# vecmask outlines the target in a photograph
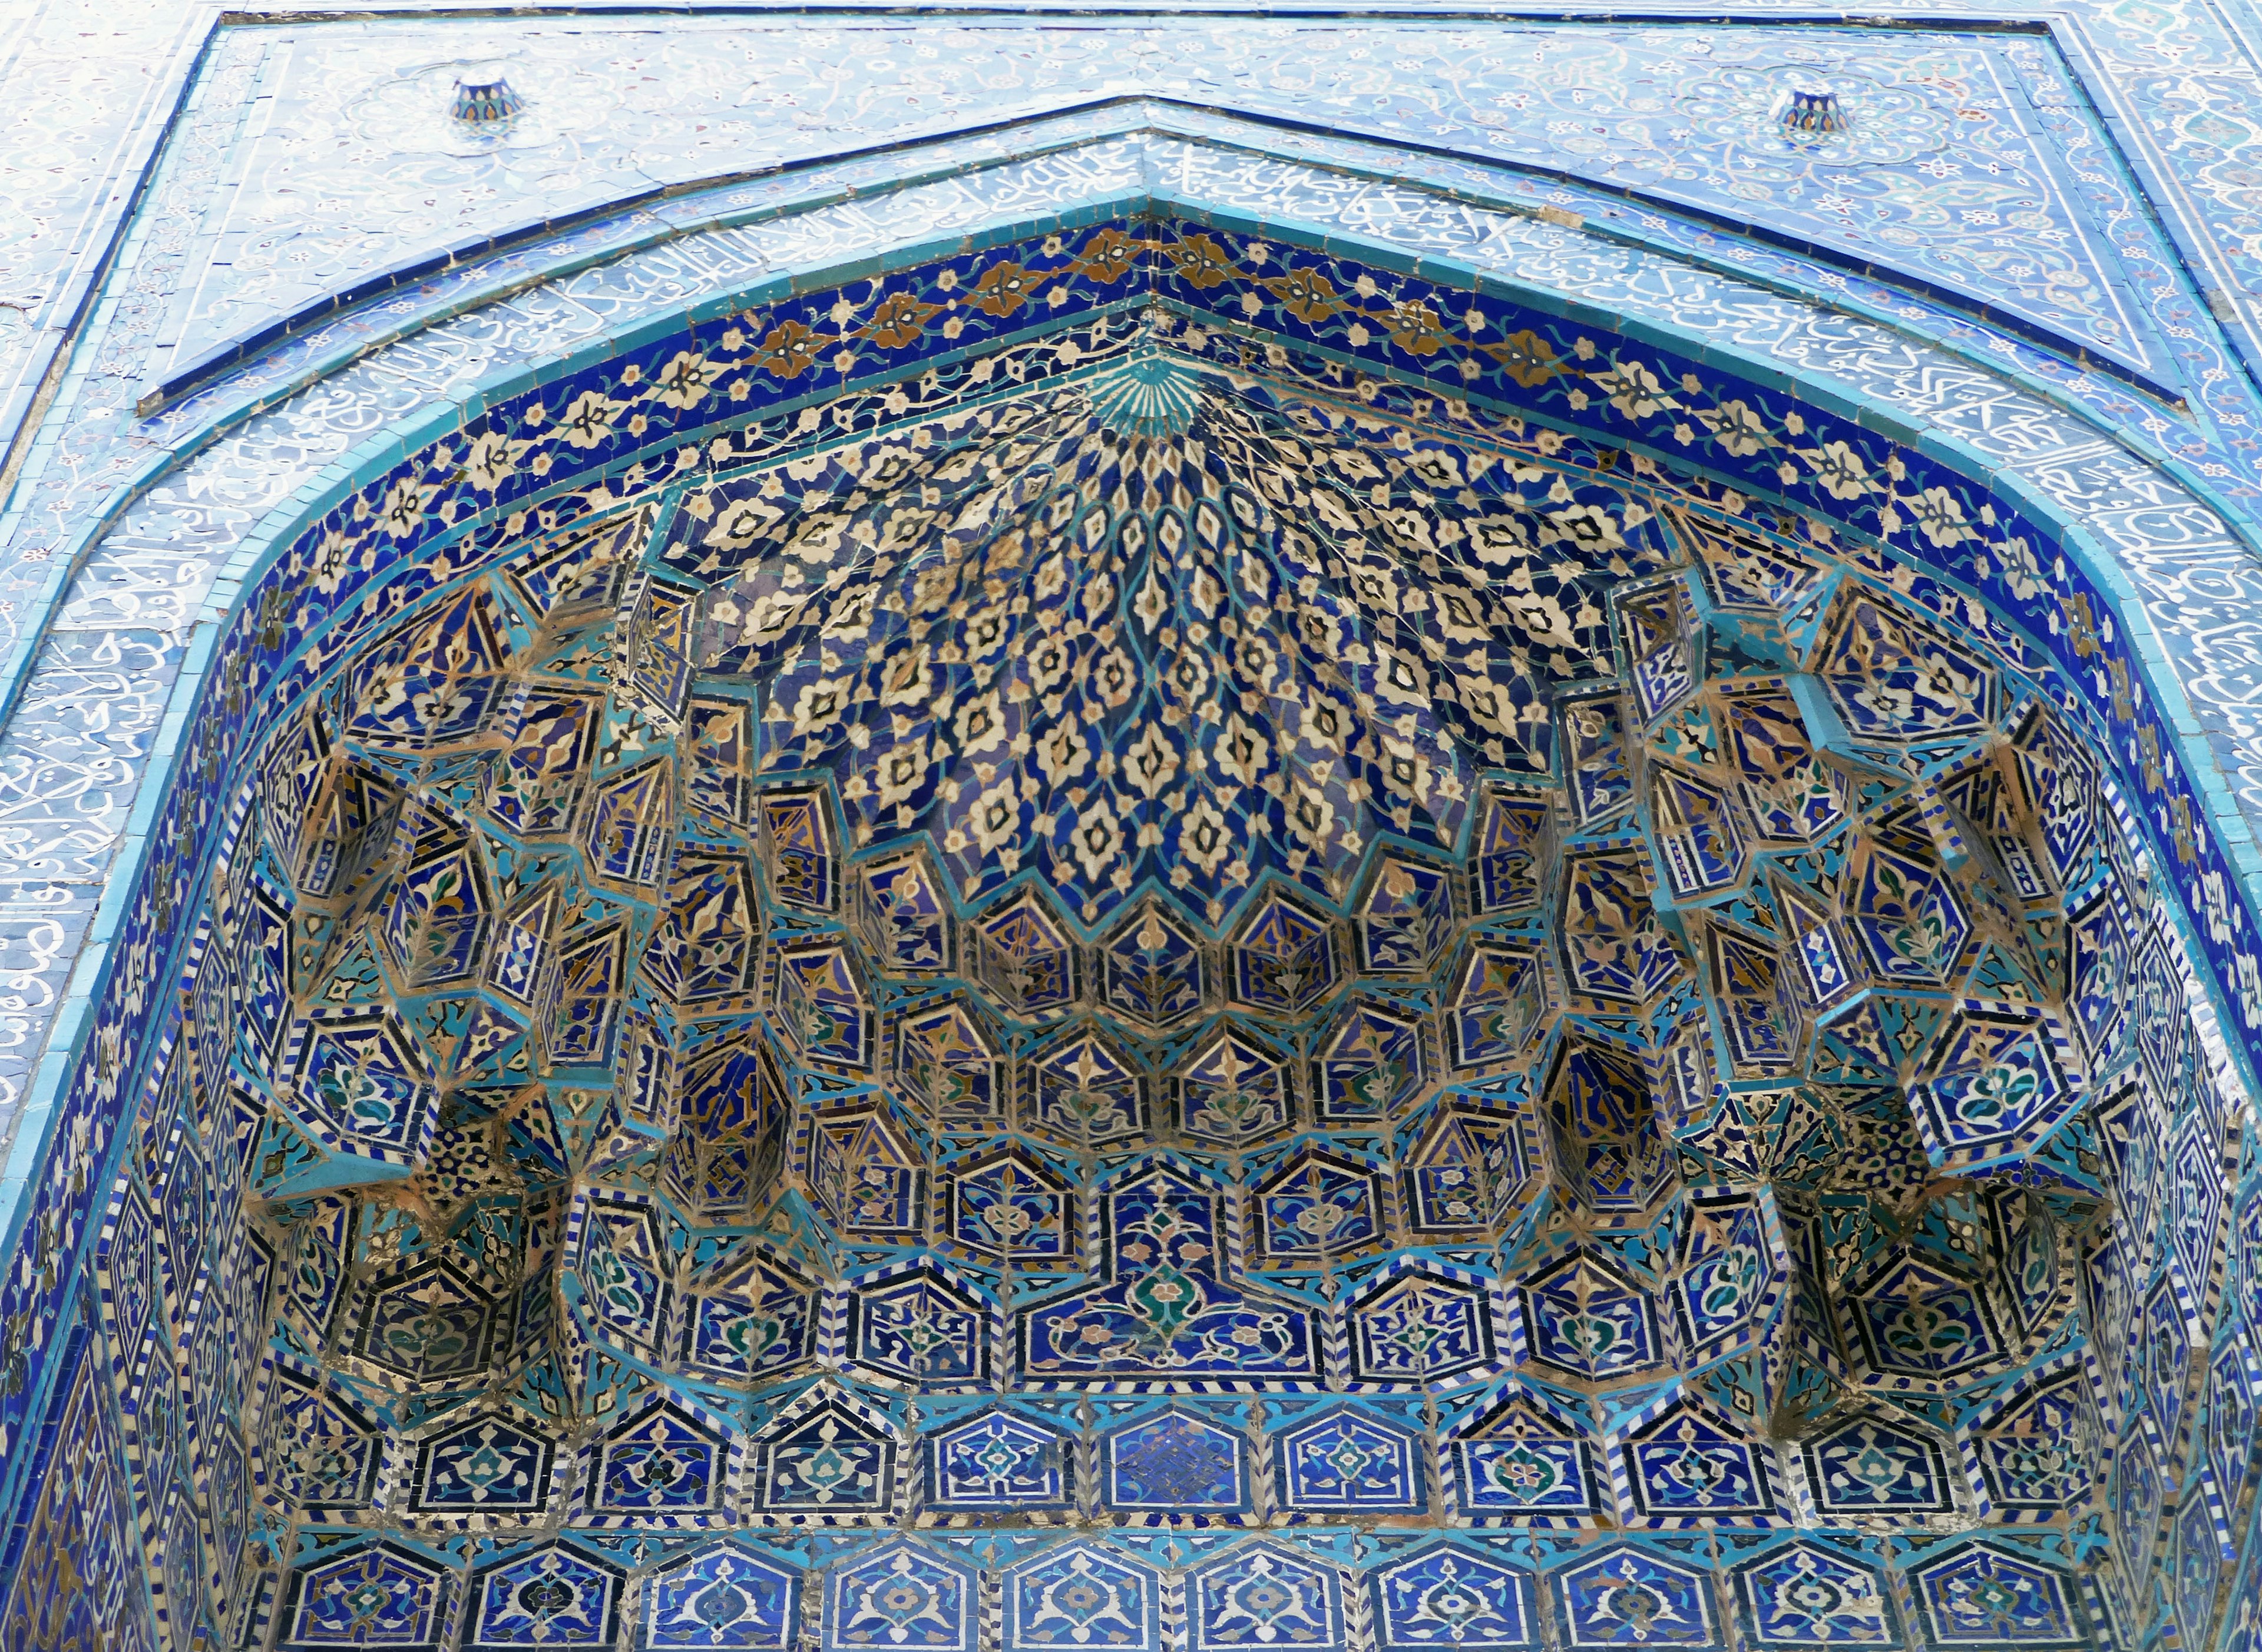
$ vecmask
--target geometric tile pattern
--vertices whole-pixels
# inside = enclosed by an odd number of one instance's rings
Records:
[[[1532,1645],[1544,1609],[1568,1645],[1726,1643],[1846,1644],[2086,1645],[2064,1533],[2107,1460],[2127,1526],[2210,1363],[2226,1124],[2190,1097],[2207,1048],[2179,1007],[2183,955],[2084,724],[2027,640],[1875,543],[1987,542],[1999,523],[1783,408],[1704,399],[1696,376],[1453,312],[1436,288],[1192,222],[1139,219],[896,273],[854,298],[717,317],[711,341],[521,406],[339,521],[307,575],[336,589],[444,501],[714,416],[722,456],[559,493],[373,608],[253,754],[228,851],[191,899],[208,938],[112,1198],[101,1287],[126,1401],[119,1440],[169,1634],[191,1645],[224,1598],[242,1645],[785,1645],[803,1573],[760,1541],[838,1526],[808,1605],[826,1645],[974,1647],[992,1598],[1015,1646]],[[966,349],[814,439],[730,411],[869,354],[935,362],[936,338]],[[1665,419],[1704,467],[1754,454],[1872,516],[1852,538],[1664,461]],[[1942,1533],[1985,1505],[2038,1531],[1896,1553],[1900,1598],[1868,1548],[1776,1535],[1797,1520]],[[1448,1498],[1473,1533],[1358,1562],[1327,1547],[1331,1520],[1437,1516]],[[1421,377],[1574,395],[1624,444],[1450,399]],[[1023,342],[1015,331],[1138,273],[1166,302]],[[2172,1200],[2179,1256],[2149,1256],[2104,1211]],[[1264,1539],[1142,1549],[1135,1528],[1271,1524]],[[981,1552],[902,1532],[1004,1518],[1023,1546]],[[2128,1119],[2179,1108],[2170,1189]],[[1339,357],[1387,338],[1398,379],[1346,381]],[[666,1554],[633,1539],[744,1526],[750,1540]],[[1064,1517],[1127,1530],[1053,1548],[1028,1535]],[[2064,1383],[2080,1349],[2136,1383]],[[1545,1550],[1493,1543],[1492,1526],[1562,1534]]]
[[[1463,1517],[1519,1526],[1769,1529],[1796,1512],[1762,1418],[1838,1397],[1797,1450],[1818,1515],[1920,1520],[1959,1508],[1944,1447],[1858,1399],[1913,1389],[1948,1415],[2065,1334],[2073,1239],[2108,1189],[2085,1136],[2084,1075],[2114,1059],[2067,1002],[2050,947],[2073,890],[2133,887],[2129,853],[2071,737],[2014,664],[1810,538],[1628,492],[1580,449],[1494,464],[1468,434],[1418,446],[1322,413],[1316,363],[1229,386],[1173,342],[1164,317],[1107,377],[710,483],[555,533],[395,622],[273,739],[219,924],[249,937],[272,909],[289,934],[231,1052],[268,1243],[298,1268],[270,1334],[320,1381],[434,1410],[394,1470],[411,1526],[534,1526],[559,1498],[589,1532],[1063,1519],[1182,1526],[1431,1515],[1427,1428],[1359,1407],[1263,1418],[1235,1392],[1488,1390],[1522,1371],[1625,1416],[1613,1429],[1545,1405],[1479,1406],[1442,1440]],[[1390,1643],[1530,1640],[1533,1580],[1476,1548],[1439,1549],[1352,1590],[1334,1566],[1276,1545],[1164,1577],[1108,1547],[1049,1550],[1013,1572],[1005,1609],[1026,1643],[1189,1636],[1206,1644],[1344,1644],[1353,1598]],[[1634,1545],[1548,1576],[1574,1644],[1633,1631],[1706,1646],[1721,1634],[1704,1566]],[[620,1633],[618,1568],[555,1544],[466,1578],[465,1620],[479,1646]],[[897,1544],[825,1584],[831,1644],[969,1634],[976,1592],[939,1551]],[[1737,1574],[1754,1637],[1862,1636],[1887,1620],[1874,1572],[1804,1548]],[[641,1630],[762,1640],[785,1601],[757,1555],[718,1548]],[[1176,1393],[1101,1417],[991,1410],[926,1426],[915,1463],[897,1395],[971,1396],[1004,1377],[1020,1395]],[[707,1409],[701,1372],[749,1373],[778,1397],[755,1417]],[[1091,280],[1155,248],[1099,231],[1068,265]],[[1562,698],[1581,659],[1623,660],[1616,697]],[[1569,1243],[1527,1220],[1545,1190],[1573,1223]],[[457,1419],[446,1397],[476,1380],[501,1403]],[[1227,260],[1223,245],[1191,234],[1159,256]],[[783,323],[759,370],[791,376]],[[1297,499],[1325,542],[1274,519]],[[1418,1235],[1428,1260],[1375,1271]]]

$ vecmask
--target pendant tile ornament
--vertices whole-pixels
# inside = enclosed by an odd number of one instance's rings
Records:
[[[822,1645],[825,1652],[856,1652],[916,1644],[940,1652],[976,1652],[978,1587],[974,1571],[908,1540],[899,1540],[830,1571],[825,1578]]]
[[[1162,1580],[1152,1569],[1097,1543],[1079,1542],[1052,1549],[1013,1569],[1005,1577],[1005,1645],[1018,1652],[1083,1652],[1094,1646],[1127,1648],[1128,1652],[1160,1652],[1163,1643]]]
[[[1339,1575],[1330,1567],[1270,1544],[1251,1544],[1190,1571],[1186,1584],[1193,1646],[1202,1652],[1226,1652],[1226,1648],[1295,1648],[1315,1652],[1335,1652],[1345,1644],[1343,1592]]]
[[[1737,1607],[1747,1641],[1762,1652],[1782,1652],[1814,1646],[1905,1647],[1885,1581],[1874,1567],[1819,1544],[1799,1540],[1738,1568],[1734,1573]]]
[[[457,1582],[451,1568],[393,1543],[376,1541],[295,1568],[285,1601],[282,1644],[298,1652],[342,1645],[379,1646],[400,1652],[437,1652],[450,1634]]]
[[[1458,1547],[1440,1544],[1368,1574],[1380,1645],[1392,1652],[1409,1652],[1413,1648],[1450,1647],[1473,1652],[1528,1652],[1538,1644],[1531,1577],[1523,1570]]]
[[[1580,1648],[1627,1645],[1704,1648],[1710,1652],[1722,1645],[1715,1620],[1709,1573],[1664,1559],[1644,1549],[1624,1545],[1556,1572],[1549,1581],[1568,1647]]]
[[[1275,1478],[1283,1503],[1292,1510],[1314,1513],[1416,1514],[1427,1511],[1428,1493],[1423,1444],[1414,1434],[1365,1412],[1344,1409],[1291,1429],[1285,1429],[1274,1436]]]
[[[1913,1569],[1921,1627],[1928,1647],[2035,1648],[2049,1652],[2074,1652],[2092,1641],[2071,1581],[2061,1571],[1979,1542]]]
[[[522,108],[522,101],[506,80],[498,79],[488,82],[456,82],[451,115],[459,122],[475,127],[492,126],[508,120]]]
[[[619,1568],[568,1544],[554,1542],[473,1570],[468,1587],[466,1649],[486,1652],[498,1648],[571,1645],[609,1652],[617,1642],[623,1579]]]
[[[1852,122],[1841,102],[1839,92],[1828,81],[1806,73],[1792,76],[1778,101],[1776,118],[1786,135],[1796,140],[1810,140],[1838,135],[1849,130]]]
[[[989,1411],[933,1435],[927,1440],[927,1507],[944,1513],[1017,1512],[1028,1515],[1066,1514],[1075,1505],[1073,1448],[1067,1437],[1016,1411]]]
[[[732,1652],[784,1652],[799,1630],[802,1574],[730,1543],[699,1551],[664,1565],[646,1580],[640,1645],[645,1652],[688,1652],[689,1648],[729,1648]]]

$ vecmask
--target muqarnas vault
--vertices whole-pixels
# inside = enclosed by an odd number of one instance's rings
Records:
[[[2180,944],[2101,764],[2028,644],[1977,603],[1877,550],[1650,460],[1149,310],[866,397],[864,411],[750,427],[730,463],[605,485],[510,520],[505,547],[342,655],[257,755],[211,882],[182,1035],[162,1065],[104,1239],[104,1337],[127,1367],[164,1608],[278,1647],[1117,1648],[2088,1646],[2097,1508],[2148,1531],[2169,1472],[2201,1476],[2178,1520],[2216,1544],[2241,1488],[2244,1447],[2175,1464],[2221,1225],[2224,1116]],[[690,356],[546,420],[621,425],[642,400],[696,402],[734,370]],[[785,377],[798,323],[750,321],[719,342]],[[224,1268],[197,1275],[215,1188],[244,1202]],[[1596,395],[1670,399],[1643,367],[1596,363]],[[203,1276],[192,1359],[152,1327]],[[889,297],[866,327],[918,334],[925,298]],[[482,438],[450,464],[517,463]]]

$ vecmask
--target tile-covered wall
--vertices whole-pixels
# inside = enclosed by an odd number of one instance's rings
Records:
[[[30,1117],[53,1132],[11,1284],[8,1462],[29,1488],[9,1631],[27,1645],[289,1634],[308,1644],[427,1644],[461,1634],[481,1645],[659,1634],[661,1605],[710,1638],[697,1644],[782,1644],[804,1617],[809,1634],[878,1645],[914,1633],[898,1612],[916,1595],[938,1614],[922,1641],[1055,1631],[1044,1623],[1064,1598],[1113,1603],[1131,1638],[1413,1643],[1442,1620],[1407,1603],[1468,1584],[1497,1611],[1476,1633],[1607,1643],[1638,1630],[1667,1644],[2084,1644],[2172,1627],[2191,1645],[2221,1624],[2222,1645],[2252,1612],[2236,1568],[2253,1361],[2231,1181],[2244,1165],[2243,1081],[2250,1033],[2243,833],[2233,797],[2246,772],[2238,643],[2219,628],[2190,626],[2194,598],[2233,610],[2240,519],[2235,487],[2207,473],[2168,474],[2145,396],[2213,330],[2157,305],[2142,310],[2151,356],[2083,376],[2051,348],[2078,335],[2068,316],[1992,306],[2001,348],[1957,309],[1972,296],[1913,268],[1910,290],[1849,290],[1819,243],[1748,248],[1759,281],[1708,272],[1718,231],[1665,218],[1598,236],[1613,208],[1596,195],[1500,178],[1496,205],[1476,212],[1431,196],[1141,137],[1089,164],[1034,162],[1018,194],[998,168],[890,198],[833,206],[816,177],[805,211],[777,221],[779,185],[701,202],[695,235],[633,215],[570,231],[544,257],[583,258],[642,240],[647,248],[514,297],[510,253],[466,268],[460,293],[371,330],[362,315],[328,348],[295,345],[143,427],[149,485],[137,501],[99,470],[26,471],[13,526],[37,499],[67,544],[108,535],[47,583],[61,600],[18,663],[26,686],[11,736],[21,761],[60,774],[44,854],[26,854],[25,894],[81,890],[85,912],[61,937],[38,943],[87,976]],[[1524,452],[1538,473],[1639,492],[1647,536],[1613,548],[1583,608],[1523,564],[1461,551],[1518,603],[1491,623],[1539,639],[1497,657],[1408,615],[1451,612],[1433,588],[1426,608],[1358,592],[1351,633],[1404,631],[1403,658],[1421,684],[1387,720],[1347,735],[1307,810],[1285,754],[1300,740],[1244,707],[1242,733],[1256,744],[1213,741],[1199,690],[1177,719],[1135,717],[1104,689],[1084,707],[1085,761],[1111,763],[1113,793],[1097,807],[1056,783],[1030,733],[1010,825],[983,801],[998,789],[971,663],[929,726],[910,711],[825,721],[835,663],[775,650],[755,621],[718,653],[710,646],[743,614],[794,612],[821,561],[833,507],[889,445],[871,434],[993,401],[982,418],[1015,423],[1016,408],[1055,380],[1101,428],[1144,431],[1158,453],[1285,382],[1421,438]],[[1157,1219],[1121,1200],[1212,1202],[1235,1228],[1207,1288],[1308,1296],[1308,1368],[1268,1379],[1279,1397],[1225,1399],[1149,1368],[1068,1379],[1067,1402],[1018,1326],[1043,1318],[1022,1304],[1075,1294],[1076,1265],[952,1254],[940,1187],[1001,1128],[1060,1184],[1063,1244],[1088,1247],[1126,1224]],[[748,544],[761,540],[765,498],[808,528],[748,584],[671,514],[652,541],[652,574],[591,600],[645,637],[674,586],[696,596],[704,642],[684,649],[684,682],[748,707],[744,771],[705,756],[684,702],[648,695],[642,712],[604,710],[590,757],[525,759],[575,799],[616,799],[646,741],[677,741],[677,759],[649,798],[577,802],[578,872],[554,858],[506,871],[486,849],[446,846],[478,813],[502,834],[538,843],[558,832],[499,824],[492,772],[521,736],[487,705],[486,685],[561,706],[613,701],[557,657],[533,653],[573,614],[493,569],[580,515],[619,511],[648,492],[670,512],[725,505],[731,471],[773,485],[734,503]],[[953,1422],[974,1385],[940,1378],[927,1354],[888,1356],[885,1315],[925,1348],[958,1318],[991,1340],[987,1383],[1056,1397],[991,1411],[983,1444],[1046,1447],[1077,1479],[1059,1501],[1084,1521],[1127,1529],[1067,1548],[950,1523],[893,1545],[840,1537],[829,1511],[764,1519],[777,1463],[861,1441],[907,1499],[882,1524],[933,1503]],[[741,1175],[751,1199],[785,1191],[794,1217],[767,1240],[699,1207],[716,1140],[735,1138],[680,1098],[636,1119],[604,1097],[631,1082],[616,1054],[660,1047],[684,1064],[679,1082],[710,1056],[718,1027],[681,1014],[684,966],[644,939],[688,922],[660,866],[746,858],[743,1003],[719,1013],[767,1030],[796,1123]],[[1117,907],[1151,870],[1215,976],[1217,1038],[1123,1033],[1158,1143],[1182,1160],[1106,1164],[1115,1145],[1044,1138],[1046,1029],[1070,1003],[1119,1015],[1103,984]],[[1408,1036],[1448,1093],[1464,1076],[1495,1086],[1469,1096],[1468,1119],[1506,1116],[1540,1214],[1491,1219],[1483,1244],[1443,1243],[1414,1223],[1423,1134],[1440,1098],[1420,1088],[1404,1119],[1320,1111],[1329,1093],[1325,1046],[1372,999],[1380,1018],[1359,1023],[1368,1039]],[[1943,667],[1929,643],[1913,644],[1901,679],[1867,696],[1845,684],[1790,694],[1818,772],[1887,778],[1842,781],[1847,817],[1862,816],[1817,872],[1827,889],[1815,935],[1768,870],[1802,857],[1754,845],[1781,787],[1741,761],[1728,731],[1749,697],[1736,686],[1833,680],[1827,662],[1855,634],[1870,670],[1882,637],[1923,636],[1964,653]],[[897,1063],[926,966],[872,952],[872,879],[894,831],[933,831],[938,930],[976,1045],[998,1039],[998,1120],[957,1138]],[[1485,775],[1561,787],[1548,807],[1547,866],[1578,870],[1639,847],[1663,940],[1597,937],[1552,903],[1520,930],[1477,894],[1494,796]],[[544,1220],[566,1223],[514,1276],[556,1282],[551,1361],[492,1347],[456,1375],[384,1371],[381,1296],[391,1269],[414,1338],[429,1339],[453,1310],[432,1282],[453,1268],[425,1247],[533,1244]],[[256,892],[285,907],[309,894],[275,834],[304,831],[269,777],[293,738],[366,779],[361,822],[325,829],[369,858],[358,895],[317,891],[342,933],[374,924],[361,988],[330,971],[343,966],[327,936],[262,942]],[[801,1368],[787,1361],[767,1384],[699,1375],[660,1341],[691,1336],[688,1299],[706,1301],[746,1282],[727,1282],[722,1251],[741,1264],[801,1271],[811,1302]],[[537,1038],[486,984],[486,966],[401,950],[403,927],[486,958],[519,891],[551,878],[581,928],[554,931],[606,944],[552,969]],[[1864,1086],[1962,1096],[1949,1068],[2009,1072],[2006,1052],[2032,1049],[2013,1105],[2037,1110],[1976,1147],[1939,1125],[1897,1151],[1857,1103]],[[1356,962],[1349,948],[1367,944],[1377,844],[1410,840],[1446,889],[1432,976]],[[1247,957],[1286,955],[1250,941],[1267,875],[1301,890],[1279,910],[1330,937],[1347,995],[1291,1006],[1233,995],[1224,982]],[[1524,1056],[1488,1063],[1456,1045],[1463,980],[1448,968],[1483,952],[1496,930],[1502,957],[1529,956],[1545,1027]],[[1638,1070],[1660,1163],[1617,1205],[1567,1167],[1579,1105]],[[1862,1005],[1894,1000],[1890,965],[1863,923],[1938,922],[1954,946],[1915,1001],[1848,1042],[1840,1002],[1810,973],[1839,947],[1881,974],[1854,989]],[[1497,1528],[1467,1499],[1488,1443],[1549,1461],[1528,1444],[1557,1427],[1591,1506]],[[644,1463],[715,1454],[731,1489],[697,1519],[607,1509],[595,1489],[618,1431]],[[1838,596],[1740,618],[1711,574],[1704,526],[1769,556],[1807,557]],[[1682,650],[1686,690],[1619,718],[1624,801],[1581,793],[1582,776],[1607,775],[1610,739],[1574,757],[1570,686],[1620,675],[1638,697]],[[1703,1270],[1702,1241],[1751,1246],[1782,1282],[1723,1344],[1673,1318]],[[1893,1286],[1870,1277],[1872,1252],[1848,1236],[1899,1195],[1910,1153],[1998,1190],[1976,1203],[1929,1194],[1896,1212],[1933,1258]],[[1993,1337],[2003,1360],[1899,1364],[1861,1329],[1941,1313],[1942,1256],[1977,1285],[1965,1336]],[[1375,1348],[1444,1335],[1492,1339],[1452,1375],[1463,1408],[1393,1409]],[[1308,1417],[1338,1461],[1406,1452],[1388,1512],[1329,1508],[1293,1466]],[[1805,1127],[1756,1096],[1814,1088],[1838,1173],[1878,1152],[1866,1199],[1872,1217],[1832,1218],[1830,1176],[1787,1146]],[[1314,1264],[1286,1237],[1268,1249],[1271,1186],[1293,1158],[1313,1220],[1334,1232],[1362,1196],[1375,1230]],[[836,883],[838,924],[779,895],[781,828],[765,810],[797,788],[823,878]],[[1176,639],[1126,656],[1136,663],[1123,704],[1168,706],[1165,655],[1183,655],[1210,614],[1192,587],[1148,581]],[[1701,1013],[1746,1147],[1704,1107],[1676,1097],[1673,1029]],[[1590,1355],[1536,1346],[1546,1326],[1656,1325],[1655,1368],[1598,1368]],[[634,1295],[636,1245],[657,1244],[653,1288],[688,1294],[674,1317],[609,1332],[582,1279]],[[451,1451],[473,1466],[464,1485],[552,1476],[555,1495],[503,1512],[442,1513]],[[536,1174],[511,1132],[531,1117],[469,1098],[550,1074],[538,1107],[556,1143],[552,1168]],[[2138,1015],[2109,1034],[2079,1026],[2081,969],[2127,969]],[[1171,800],[1125,778],[1199,758],[1250,770],[1225,791]],[[1867,1512],[1846,1476],[1892,1459],[1944,1506]],[[1138,1464],[1239,1475],[1212,1531],[1200,1516],[1171,1522],[1215,1486],[1171,1484],[1142,1504]],[[700,765],[745,774],[740,837],[693,824]],[[908,1203],[861,1239],[847,1194],[821,1191],[852,1160]],[[1052,902],[995,933],[987,921],[1012,905],[1000,855],[1024,839]],[[494,1151],[528,1191],[513,1223],[493,1216],[456,1154]],[[2094,872],[2050,860],[2046,815],[2059,801],[2093,823]],[[1441,789],[1419,815],[1387,805],[1385,739],[1406,741],[1415,772]],[[2008,1257],[2065,1259],[2057,1308],[2021,1307]],[[375,704],[414,707],[407,731],[282,720],[328,695],[334,718]],[[1674,1435],[1691,1507],[1668,1512],[1649,1475],[1652,1425]],[[822,294],[782,296],[789,267],[843,272],[859,238],[884,261]],[[520,591],[520,607],[398,628],[475,586]],[[1485,542],[1433,478],[1397,482],[1465,548]],[[1963,754],[1985,728],[2012,741],[1999,801]],[[1100,234],[1120,202],[1185,197],[1195,218],[1121,217],[1120,250]],[[558,982],[573,973],[595,1020],[614,1024],[596,1043],[573,1043]],[[980,248],[933,261],[937,198],[951,199]],[[601,1245],[590,1237],[596,1189],[613,1185],[641,1212]],[[1600,947],[1635,962],[1632,999],[1579,975]],[[1740,1016],[1721,985],[1777,973],[1772,1013]],[[1028,959],[1085,978],[1057,1005],[1032,1005]],[[465,904],[439,916],[413,879],[464,870]],[[871,755],[868,782],[846,772],[812,794],[826,746]],[[1657,571],[1680,581],[1646,608],[1603,588]],[[1888,910],[1877,906],[1874,867],[1938,895]],[[334,1301],[293,1319],[275,1295],[326,1279]],[[1225,1533],[1278,1511],[1295,1529],[1253,1547]],[[217,77],[199,83],[216,122],[236,119],[254,162],[257,121],[230,116]],[[266,371],[285,397],[318,371],[329,376],[278,417],[256,387]],[[1573,500],[1504,504],[1505,521],[1570,519]],[[367,1518],[313,1484],[371,1476]],[[1135,347],[1129,310],[1160,302],[1171,325]],[[813,1018],[840,1038],[868,1019],[869,1050],[810,1044]],[[1948,692],[1961,712],[1927,728],[1914,690]],[[1855,320],[1823,322],[1805,294],[1843,291]],[[479,702],[436,736],[429,694]],[[1201,1084],[1236,1119],[1257,1099],[1258,1123],[1200,1121]],[[2055,1477],[2075,1462],[2097,1479],[2053,1507]],[[343,351],[407,331],[393,350],[338,371]],[[1277,1063],[1278,1125],[1267,1125],[1258,1082],[1243,1081]],[[647,682],[644,642],[596,651]],[[1127,639],[1146,591],[1107,588]],[[777,1540],[702,1543],[719,1518]],[[867,499],[865,539],[884,544],[897,520]],[[138,885],[115,880],[107,916],[95,900],[112,866],[144,868]],[[854,435],[863,458],[789,457]],[[1011,742],[1036,713],[1000,704],[998,738]],[[522,1533],[566,1522],[579,1535],[524,1549]],[[2192,374],[2215,397],[2245,392],[2203,363]],[[581,347],[526,389],[522,363]],[[2196,456],[2224,427],[2212,412],[2178,428],[2199,430]],[[1976,1517],[2002,1534],[1976,1546],[1951,1536]],[[141,727],[121,743],[110,717],[138,703]],[[1769,1068],[1767,1038],[1789,1038],[1792,1067]],[[1877,625],[1852,615],[1857,587],[1876,592]],[[1900,1290],[1891,1316],[1846,1305]],[[1031,234],[1032,202],[1042,198],[1057,228]],[[153,756],[170,785],[136,794]],[[1069,1093],[1091,1105],[1091,1055]],[[505,1432],[456,1440],[459,1419]],[[77,1270],[81,1245],[102,1246],[103,1265]],[[85,1545],[55,1537],[83,1526],[108,1536]],[[866,176],[901,169],[888,157],[853,164]],[[1979,341],[1998,377],[1958,354]],[[1969,914],[2017,888],[1994,920]],[[1350,1408],[1313,1396],[1373,1390]],[[241,468],[256,453],[272,467],[254,478]]]

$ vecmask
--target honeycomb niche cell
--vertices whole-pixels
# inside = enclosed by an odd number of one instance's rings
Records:
[[[244,1648],[577,1647],[971,1651],[2087,1646],[2140,1533],[2219,1555],[2242,1508],[2262,1354],[2208,1331],[2232,1128],[2163,885],[2084,719],[2034,651],[1957,594],[1809,515],[1753,510],[1701,474],[1423,393],[1346,398],[1335,364],[1283,341],[1232,355],[1163,308],[1092,328],[1064,375],[999,345],[965,384],[787,432],[752,425],[503,529],[328,662],[249,753],[227,850],[192,895],[203,948],[104,1230],[104,1333],[133,1366],[123,1449],[170,1493],[156,1537],[168,1612],[226,1612]],[[147,1328],[216,1246],[241,1259],[236,1318],[183,1347]],[[245,1400],[226,1417],[191,1374],[219,1361]],[[206,1190],[223,1179],[241,1209],[223,1237]],[[1108,268],[1108,229],[1060,253]],[[1142,255],[1207,258],[1192,231]],[[1597,365],[1596,395],[1650,393]]]

